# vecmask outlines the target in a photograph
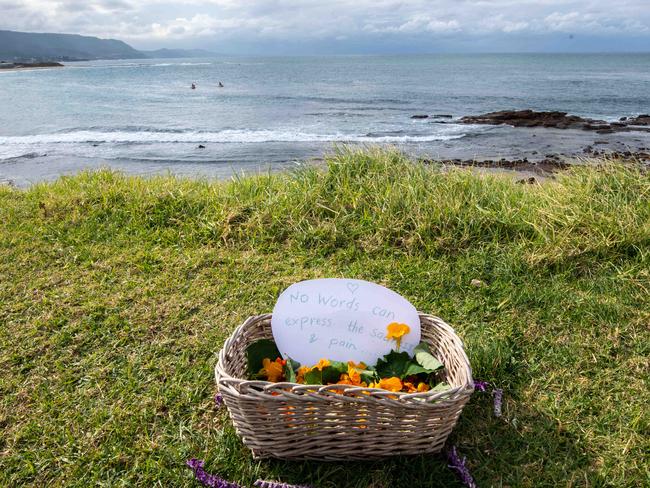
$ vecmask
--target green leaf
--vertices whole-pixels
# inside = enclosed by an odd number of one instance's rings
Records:
[[[299,369],[301,365],[299,362],[292,359],[288,357],[287,359],[287,363],[290,364],[290,365],[294,372],[295,372]]]
[[[274,341],[267,339],[262,339],[250,344],[247,348],[247,355],[248,373],[250,377],[256,377],[263,365],[263,359],[268,358],[272,361],[281,356]]]
[[[424,367],[416,363],[412,362],[410,362],[405,373],[405,376],[413,376],[424,373],[428,374],[433,372],[433,370]]]
[[[322,377],[322,372],[317,369],[315,369],[305,373],[304,377],[305,381],[305,384],[315,385],[319,385],[323,384]]]
[[[376,371],[372,370],[361,370],[363,371],[359,371],[361,378],[362,381],[367,383],[368,385],[372,382],[378,382],[379,380],[378,375],[377,377]]]
[[[288,359],[283,369],[285,378],[287,382],[296,383],[296,374],[293,368],[292,361],[293,360]]]
[[[348,369],[347,364],[342,362],[336,361],[332,361],[330,366],[323,368],[322,375],[323,384],[332,383],[337,383],[340,379],[341,374],[347,373]]]
[[[406,375],[407,370],[411,362],[411,358],[407,352],[397,352],[393,350],[383,358],[378,360],[376,367],[376,371],[380,378],[385,378],[396,377],[403,379]]]
[[[433,392],[444,391],[451,389],[451,386],[445,382],[441,382],[443,383],[440,383],[430,390],[431,391]]]
[[[431,372],[435,371],[445,366],[433,356],[430,352],[429,346],[426,343],[422,342],[414,349],[414,356],[417,363]]]
[[[329,367],[333,368],[334,369],[340,374],[347,373],[348,369],[348,364],[344,362],[336,361],[332,361]]]

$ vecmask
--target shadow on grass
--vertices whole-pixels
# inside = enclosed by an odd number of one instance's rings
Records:
[[[580,440],[560,427],[556,421],[544,414],[508,399],[504,402],[502,418],[494,417],[491,393],[475,393],[448,442],[457,446],[460,454],[467,457],[467,464],[479,487],[500,486],[602,486],[607,483],[592,469],[593,461],[580,445]],[[227,419],[228,425],[223,432],[226,442],[218,456],[209,464],[217,469],[223,467],[222,473],[244,480],[244,486],[252,486],[257,477],[291,484],[327,488],[451,487],[463,485],[449,467],[445,453],[417,456],[402,456],[383,460],[363,462],[334,462],[262,460],[253,460],[249,452],[241,442]],[[234,466],[247,466],[237,473],[230,471]]]

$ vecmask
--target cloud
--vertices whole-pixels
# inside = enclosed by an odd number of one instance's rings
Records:
[[[599,36],[644,36],[650,38],[650,9],[647,0],[500,0],[224,0],[187,0],[180,2],[159,0],[0,0],[0,29],[77,33],[120,38],[130,42],[162,45],[181,42],[203,44],[207,42],[232,43],[306,42],[370,42],[383,39],[423,40],[454,39],[463,40],[475,38],[525,36],[554,36],[565,33]]]

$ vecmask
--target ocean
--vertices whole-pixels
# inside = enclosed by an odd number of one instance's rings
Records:
[[[507,54],[401,56],[255,57],[196,59],[105,61],[67,63],[64,68],[0,73],[0,178],[22,186],[86,169],[107,166],[135,174],[171,173],[224,178],[239,172],[263,171],[293,167],[302,161],[323,156],[339,145],[394,145],[414,156],[475,158],[530,157],[547,153],[578,154],[597,139],[613,148],[650,147],[650,134],[638,132],[597,135],[588,131],[549,129],[519,129],[506,126],[469,125],[457,123],[461,116],[508,109],[558,110],[581,116],[610,120],[650,112],[650,54]],[[418,114],[429,114],[429,119],[411,119]]]

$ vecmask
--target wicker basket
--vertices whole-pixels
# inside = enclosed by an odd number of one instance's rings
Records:
[[[393,393],[379,389],[339,385],[321,386],[246,380],[247,363],[246,350],[248,344],[262,338],[272,338],[270,314],[249,317],[228,339],[219,354],[219,361],[215,369],[216,380],[237,432],[256,458],[339,460],[369,459],[391,456],[439,452],[458,419],[473,390],[471,369],[461,341],[452,328],[437,317],[420,314],[422,340],[430,344],[432,353],[445,365],[444,380],[453,387],[443,392],[405,393]]]

